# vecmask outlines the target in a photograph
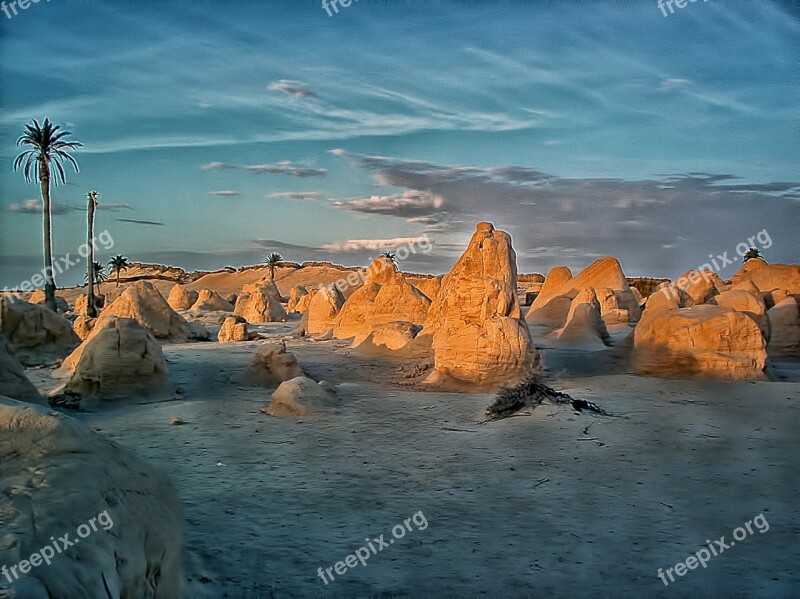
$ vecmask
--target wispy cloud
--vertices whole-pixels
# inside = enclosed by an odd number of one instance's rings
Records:
[[[334,203],[336,207],[358,212],[382,214],[407,217],[426,215],[441,209],[445,200],[439,195],[424,191],[408,190],[402,193],[382,196],[376,195],[367,198],[344,201],[338,201]]]
[[[221,190],[219,191],[213,191],[209,192],[211,196],[222,197],[233,197],[242,196],[241,192],[230,190]]]
[[[212,162],[201,165],[201,170],[229,170],[234,169],[243,170],[260,173],[279,174],[283,174],[302,178],[313,177],[324,177],[327,173],[325,169],[320,169],[298,166],[288,160],[270,164],[248,165],[241,165],[219,162]]]
[[[321,192],[276,192],[269,194],[268,198],[274,199],[306,200],[314,200],[323,198]]]
[[[115,219],[119,222],[123,222],[135,224],[155,226],[165,226],[165,224],[161,222],[151,221],[146,220],[128,219]]]
[[[388,239],[360,239],[329,243],[322,246],[322,249],[329,252],[355,252],[365,250],[384,250],[390,248],[395,248],[403,245],[423,243],[427,243],[431,240],[426,237],[420,236],[416,237],[400,237]]]
[[[282,79],[272,83],[268,87],[268,91],[279,92],[295,97],[310,98],[318,98],[317,94],[310,90],[306,84],[298,81]]]
[[[8,206],[7,210],[11,212],[23,214],[41,214],[43,211],[42,201],[37,199],[27,199],[20,203],[13,203]],[[76,207],[67,205],[59,204],[52,202],[51,205],[51,214],[56,215],[62,215],[76,210]]]

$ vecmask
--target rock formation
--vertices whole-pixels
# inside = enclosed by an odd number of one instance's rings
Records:
[[[72,327],[79,338],[83,341],[90,335],[95,325],[97,318],[91,318],[81,313],[72,323]]]
[[[21,363],[28,366],[51,364],[65,357],[80,344],[80,340],[66,319],[42,306],[7,297],[0,297],[0,333],[4,336]]]
[[[681,378],[689,376],[742,380],[762,378],[767,357],[765,340],[756,322],[749,316],[731,309],[712,305],[699,305],[694,307],[653,310],[648,306],[634,332],[633,364],[635,368],[642,373]]]
[[[604,321],[601,316],[601,308],[594,289],[590,287],[581,290],[572,302],[564,327],[557,332],[557,338],[560,343],[587,350],[604,349],[610,342],[610,337]],[[627,323],[627,310],[625,323]]]
[[[207,289],[202,289],[199,293],[196,302],[191,306],[190,310],[197,311],[218,311],[233,312],[235,307],[223,298],[215,291]]]
[[[711,303],[743,313],[751,317],[758,325],[767,341],[770,337],[770,324],[766,314],[766,305],[761,295],[757,290],[754,294],[746,288],[735,288],[723,292],[711,298]]]
[[[182,285],[175,285],[170,291],[167,300],[168,304],[175,310],[189,310],[195,303],[199,297],[199,293]]]
[[[234,317],[227,317],[223,323],[218,334],[218,343],[248,341],[250,337],[246,322],[244,322],[238,317],[232,316]]]
[[[59,375],[72,374],[64,390],[80,394],[82,406],[133,395],[147,395],[168,391],[168,375],[161,347],[152,334],[133,319],[110,317],[97,325],[88,339],[67,358],[59,371]]]
[[[374,327],[371,334],[365,341],[365,343],[370,343],[377,347],[381,347],[391,350],[398,350],[403,348],[413,341],[422,329],[422,326],[406,321],[392,321]]]
[[[76,314],[85,316],[87,312],[88,300],[86,294],[80,294],[75,300],[73,311]],[[106,296],[98,293],[95,297],[95,307],[98,313],[100,312],[105,305]]]
[[[46,297],[44,290],[40,289],[36,289],[31,294],[27,301],[32,304],[44,304]],[[56,303],[56,308],[58,312],[66,313],[70,311],[67,301],[63,297],[57,296],[55,297]],[[86,296],[83,295],[85,303],[86,301]]]
[[[787,297],[768,310],[767,314],[770,324],[771,333],[767,349],[768,355],[774,359],[800,359],[800,312],[797,301],[792,297]]]
[[[45,599],[53,597],[108,597],[175,598],[184,596],[182,568],[183,558],[183,521],[182,506],[170,481],[161,473],[126,449],[85,428],[82,424],[49,408],[0,398],[0,507],[3,533],[3,563],[12,566],[53,544],[52,538],[69,532],[76,545],[56,554],[49,565],[43,562],[13,582],[10,597]],[[78,541],[79,526],[89,528],[89,534]],[[0,583],[0,595],[5,595],[6,581],[5,576]]]
[[[170,306],[158,290],[152,283],[145,281],[138,281],[126,288],[116,300],[104,309],[98,318],[94,328],[101,327],[110,317],[133,318],[156,338],[175,343],[180,343],[195,339],[208,339],[208,331],[196,323],[192,326]]]
[[[340,290],[336,287],[332,285],[330,286],[325,286],[312,296],[306,315],[307,319],[306,332],[313,335],[324,334],[332,331],[336,317],[345,302],[344,298]]]
[[[417,289],[432,301],[434,300],[441,287],[443,276],[440,275],[435,277],[420,279],[415,282],[414,285]]]
[[[312,380],[303,376],[298,376],[282,383],[271,397],[271,401],[266,407],[265,411],[268,415],[289,417],[308,416],[327,410],[338,405],[336,399],[319,384]]]
[[[289,299],[287,306],[287,313],[293,313],[298,312],[297,307],[301,300],[303,298],[309,295],[309,293],[305,286],[301,285],[297,285],[291,289]]]
[[[516,289],[517,283],[516,257],[508,233],[494,229],[491,223],[479,223],[466,250],[443,281],[441,288],[429,309],[422,335],[431,335],[435,370],[427,381],[433,383],[452,381],[476,386],[493,385],[514,382],[528,372],[538,356],[532,344],[526,324],[521,319]]]
[[[278,345],[271,343],[262,343],[254,355],[248,368],[242,376],[236,377],[238,381],[248,384],[269,387],[273,387],[291,379],[305,376],[294,354],[287,351],[285,343]]]
[[[273,283],[265,286],[254,284],[245,285],[237,300],[234,311],[236,315],[242,317],[249,323],[279,322],[286,320],[288,316],[280,302],[280,296],[277,292],[277,288]]]
[[[14,355],[12,350],[8,345],[3,335],[0,333],[0,395],[21,401],[43,404],[46,403],[35,387],[28,379],[21,365]]]
[[[750,280],[763,294],[775,290],[783,290],[800,300],[800,265],[794,264],[767,264],[763,259],[749,259],[731,279],[734,285],[745,280]]]

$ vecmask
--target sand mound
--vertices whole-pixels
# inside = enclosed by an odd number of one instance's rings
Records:
[[[197,301],[199,293],[182,285],[175,285],[170,291],[167,300],[168,304],[175,310],[189,310]]]
[[[30,557],[66,534],[74,545],[50,558],[51,563],[42,562],[10,585],[5,577],[0,577],[0,595],[6,596],[4,589],[14,589],[9,596],[30,599],[48,599],[53,597],[131,597],[154,599],[182,597],[183,523],[182,507],[170,482],[165,476],[127,450],[86,429],[76,421],[46,408],[0,397],[0,512],[3,516],[3,563],[9,567]]]
[[[266,406],[265,413],[274,416],[309,416],[336,406],[338,403],[333,396],[329,393],[318,383],[302,375],[281,383],[277,390],[271,395],[271,402]]]
[[[14,355],[11,349],[8,345],[4,337],[0,334],[0,395],[17,400],[22,401],[44,404],[45,400],[41,396],[35,387],[28,379],[21,365]]]
[[[639,372],[662,376],[682,378],[687,376],[744,380],[762,378],[767,356],[763,335],[753,319],[742,313],[726,308],[710,305],[651,311],[648,307],[634,332],[633,364]]]
[[[3,297],[0,300],[0,332],[4,336],[21,363],[28,366],[50,364],[64,358],[80,344],[80,340],[67,320],[42,306],[19,300]]]
[[[446,383],[453,380],[462,383],[481,385],[508,383],[520,377],[530,369],[537,356],[526,325],[520,318],[520,308],[516,292],[516,258],[509,234],[494,229],[492,223],[479,223],[466,250],[443,281],[439,292],[429,309],[422,335],[431,335],[435,369],[427,381],[433,383]]]
[[[190,310],[197,311],[220,311],[233,312],[235,307],[222,297],[216,292],[208,289],[202,289],[199,293],[196,302],[191,306]]]

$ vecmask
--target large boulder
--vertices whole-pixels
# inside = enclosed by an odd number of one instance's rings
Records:
[[[0,334],[0,395],[17,400],[22,401],[44,404],[45,400],[41,396],[36,388],[28,379],[21,365],[14,355],[2,334]]]
[[[167,391],[169,383],[166,365],[160,345],[152,335],[134,319],[110,317],[97,325],[87,340],[66,359],[57,373],[60,376],[71,375],[64,390],[80,394],[82,406],[130,396],[150,395]]]
[[[494,228],[491,223],[484,222],[479,224],[466,250],[442,282],[441,289],[429,309],[422,335],[431,335],[435,369],[427,381],[433,383],[465,383],[471,386],[491,386],[515,382],[530,370],[538,356],[525,323],[521,318],[520,307],[516,292],[517,282],[516,256],[509,235]]]
[[[137,281],[132,285],[128,286],[117,299],[104,309],[98,318],[95,328],[101,327],[111,317],[132,318],[151,333],[155,338],[175,343],[185,342],[189,340],[208,337],[208,332],[199,325],[192,326],[170,306],[155,286],[147,281]]]
[[[175,285],[170,291],[167,300],[168,304],[175,310],[189,310],[195,303],[199,297],[199,293],[182,285]]]
[[[573,347],[590,350],[603,349],[610,343],[610,337],[601,314],[601,308],[594,289],[590,287],[581,290],[572,302],[564,327],[557,332],[557,339],[562,344],[567,344]]]
[[[402,274],[398,272],[393,262],[386,257],[379,257],[367,268],[365,284],[350,295],[336,317],[333,330],[334,337],[344,339],[354,337],[354,344],[359,344],[365,340],[376,327],[391,321],[404,321],[420,324],[424,323],[431,303],[430,299],[408,282]]]
[[[313,295],[306,313],[307,322],[305,331],[309,334],[326,334],[332,331],[336,317],[345,302],[344,297],[341,292],[336,286],[331,285],[329,286],[323,286],[318,292]]]
[[[751,317],[758,325],[766,339],[769,340],[770,336],[770,324],[766,314],[766,304],[758,290],[754,293],[745,288],[735,288],[723,292],[713,297],[710,302],[719,306],[729,308],[747,315]]]
[[[170,599],[184,596],[182,569],[183,557],[183,521],[182,506],[170,481],[160,472],[128,450],[85,428],[82,424],[49,408],[0,398],[0,512],[2,519],[1,562],[9,567],[11,581],[0,575],[0,596],[39,599],[78,597]],[[54,539],[67,533],[72,546],[65,548],[60,540],[57,551],[53,549]],[[29,560],[30,572],[22,574],[19,566],[12,574],[10,566]],[[47,559],[36,564],[30,557],[37,553]]]
[[[777,289],[785,291],[796,299],[800,299],[800,265],[794,264],[767,264],[764,260],[755,258],[746,261],[739,271],[731,278],[734,285],[744,280],[750,280],[763,294]]]
[[[237,299],[234,311],[236,315],[242,317],[249,323],[281,322],[286,320],[288,316],[280,302],[281,299],[273,282],[263,286],[252,284],[245,285]]]
[[[199,292],[197,301],[191,306],[190,310],[199,311],[218,311],[233,312],[235,307],[226,300],[215,291],[208,289],[203,289]]]
[[[670,377],[702,377],[740,380],[761,379],[767,361],[766,342],[756,322],[746,314],[727,308],[711,305],[701,305],[684,308],[653,310],[647,307],[634,332],[633,364],[637,371],[647,374]]]
[[[249,341],[250,337],[246,322],[242,322],[240,318],[235,316],[226,318],[221,327],[217,339],[219,343]]]
[[[237,381],[252,385],[273,387],[291,379],[304,376],[304,372],[300,366],[295,355],[287,351],[285,343],[278,345],[270,343],[262,343],[254,355],[248,368],[241,377],[237,377]]]
[[[686,307],[705,304],[724,289],[724,285],[718,275],[710,270],[705,269],[701,270],[689,270],[676,280],[672,286],[684,292],[687,297],[683,301]]]
[[[797,301],[792,297],[787,297],[773,306],[767,311],[771,332],[767,349],[770,358],[781,359],[800,359],[800,312]]]
[[[21,363],[28,366],[52,364],[64,358],[80,344],[80,340],[66,319],[41,305],[32,304],[12,297],[0,297],[0,333],[4,336]]]
[[[266,406],[265,411],[269,415],[286,417],[309,416],[322,412],[336,406],[338,403],[335,398],[318,383],[304,376],[300,376],[281,383],[277,390],[272,394],[270,403]]]

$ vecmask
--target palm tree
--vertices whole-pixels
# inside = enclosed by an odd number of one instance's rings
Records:
[[[90,285],[93,283],[98,285],[103,282],[107,280],[107,275],[104,270],[104,266],[98,262],[92,262],[92,266],[91,273],[92,275],[90,280],[89,274],[86,275],[85,279]]]
[[[397,263],[396,254],[390,251],[386,251],[381,253],[381,257],[385,258],[390,261],[393,265],[397,266]]]
[[[97,191],[91,191],[87,193],[88,207],[88,221],[87,244],[89,251],[87,266],[88,270],[86,279],[88,283],[87,288],[87,316],[93,318],[97,317],[96,303],[94,289],[94,282],[93,269],[97,263],[94,260],[94,244],[92,243],[94,226],[94,215],[97,204]]]
[[[268,265],[270,273],[270,278],[271,282],[274,282],[275,268],[283,264],[283,259],[281,255],[277,253],[271,253],[266,257],[265,262]]]
[[[108,264],[110,265],[111,271],[115,273],[116,277],[116,287],[118,287],[120,282],[119,280],[121,271],[127,270],[131,266],[127,258],[121,255],[118,255],[111,258]]]
[[[45,277],[45,306],[56,312],[55,293],[55,285],[52,256],[51,203],[50,195],[51,173],[55,169],[55,184],[66,183],[64,160],[73,165],[74,171],[79,172],[77,161],[67,152],[83,146],[80,142],[65,141],[66,136],[72,135],[70,131],[60,130],[60,126],[54,125],[46,118],[43,124],[34,119],[32,123],[25,125],[26,131],[17,140],[17,146],[31,146],[16,157],[12,167],[15,172],[22,168],[27,183],[39,179],[43,204],[43,234]]]
[[[751,247],[743,256],[743,262],[747,262],[749,260],[754,258],[763,259],[760,250],[756,248]]]

